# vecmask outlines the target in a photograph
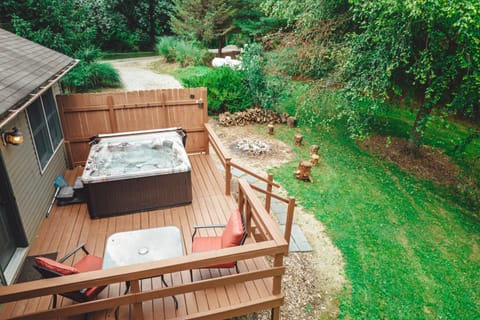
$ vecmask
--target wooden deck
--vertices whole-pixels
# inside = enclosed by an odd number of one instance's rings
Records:
[[[36,239],[31,246],[29,255],[39,255],[56,251],[60,257],[79,244],[84,242],[92,254],[103,256],[107,237],[117,232],[164,226],[177,226],[183,233],[184,252],[188,255],[191,251],[191,240],[192,226],[202,224],[217,224],[226,222],[233,208],[238,206],[233,197],[225,195],[224,181],[210,156],[202,154],[190,156],[192,171],[193,200],[191,205],[175,207],[94,220],[90,219],[86,203],[53,208],[51,214],[43,223]],[[255,280],[235,281],[218,282],[215,286],[201,285],[203,280],[223,277],[237,274],[233,269],[210,269],[194,270],[194,283],[199,283],[198,287],[192,287],[192,292],[180,292],[182,285],[192,284],[185,259],[180,261],[184,267],[179,271],[165,274],[166,281],[169,285],[168,293],[175,293],[180,306],[176,311],[173,300],[170,295],[141,302],[144,319],[174,319],[201,318],[203,313],[206,319],[223,318],[227,315],[237,315],[252,311],[252,303],[256,302],[258,309],[263,298],[275,294],[275,283],[278,279],[273,276]],[[49,309],[52,300],[49,294],[37,298],[10,302],[0,307],[0,318],[4,319]],[[264,255],[239,261],[240,274],[265,270],[272,267],[272,261],[268,262]],[[122,296],[125,286],[123,281],[111,281],[109,286],[101,293],[99,298]],[[160,276],[140,280],[140,291],[162,288]],[[120,306],[118,319],[135,319],[134,307],[131,302]],[[89,319],[114,319],[113,307],[103,311],[95,311],[89,315]],[[67,172],[66,177],[71,183],[77,175],[81,175],[81,168]],[[71,300],[59,298],[59,305],[71,305]],[[214,316],[208,314],[214,309],[227,311]],[[68,261],[72,264],[81,257],[80,253]],[[117,272],[112,274],[111,279],[119,279]],[[250,236],[246,243],[256,243]],[[266,300],[264,309],[272,307]],[[257,221],[260,232],[264,227]],[[138,274],[142,271],[137,268],[133,270]],[[71,319],[82,319],[80,315]],[[43,284],[48,280],[36,281]],[[98,277],[105,282],[106,277]],[[206,235],[211,231],[202,231]],[[281,273],[278,267],[277,277]],[[0,303],[2,295],[0,290]]]

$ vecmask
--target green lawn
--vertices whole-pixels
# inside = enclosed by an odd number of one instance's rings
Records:
[[[346,263],[345,271],[351,285],[340,299],[340,318],[360,319],[480,319],[480,219],[456,203],[445,189],[429,182],[420,180],[402,171],[398,167],[362,150],[339,130],[325,131],[277,127],[275,136],[291,145],[297,155],[296,160],[279,168],[271,169],[276,179],[307,209],[326,225],[329,235],[342,252]],[[292,174],[301,159],[308,159],[310,144],[320,144],[321,163],[311,171],[315,182],[311,184],[294,179]],[[293,147],[293,132],[302,132],[305,142],[303,147]]]

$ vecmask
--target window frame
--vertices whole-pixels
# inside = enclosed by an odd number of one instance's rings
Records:
[[[35,152],[37,162],[41,175],[46,171],[50,163],[58,151],[61,147],[64,141],[64,136],[57,104],[52,88],[51,87],[43,93],[32,103],[26,108],[26,116]],[[40,104],[36,106],[41,108],[41,114],[42,118],[41,120],[42,126],[45,126],[46,128],[48,139],[49,153],[49,157],[47,161],[43,164],[38,150],[37,143],[32,125],[30,118],[30,114],[29,110],[35,106],[38,102]],[[49,124],[49,120],[52,116],[56,116],[57,121],[59,127],[61,136],[56,146],[54,142]],[[50,95],[50,97],[46,97],[45,100],[51,100],[54,105],[54,114],[51,113],[49,118],[46,112],[44,100],[43,96]]]

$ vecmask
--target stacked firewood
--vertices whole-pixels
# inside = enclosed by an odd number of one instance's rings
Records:
[[[251,108],[244,111],[237,112],[233,114],[226,112],[219,115],[218,121],[219,125],[227,127],[232,126],[241,126],[249,124],[258,123],[260,124],[265,123],[273,124],[278,123],[286,123],[288,115],[286,114],[280,114],[272,110],[259,108]]]

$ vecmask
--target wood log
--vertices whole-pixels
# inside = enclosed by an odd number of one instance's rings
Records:
[[[318,163],[319,159],[319,155],[317,154],[311,154],[311,156],[310,161],[313,166],[316,166]]]
[[[319,150],[319,146],[317,145],[312,145],[311,148],[311,155],[316,154],[318,155]]]
[[[303,137],[303,135],[297,134],[294,137],[294,139],[295,145],[300,146],[302,145]]]
[[[271,123],[273,124],[278,123],[282,123],[281,115],[276,112],[272,110],[263,109],[259,108],[251,108],[249,109],[231,114],[228,112],[219,115],[218,123],[222,126],[241,126],[252,123]]]
[[[298,168],[294,173],[295,178],[296,178],[303,181],[308,181],[313,182],[313,178],[310,176],[311,170],[312,165],[310,161],[306,160],[300,162]]]

